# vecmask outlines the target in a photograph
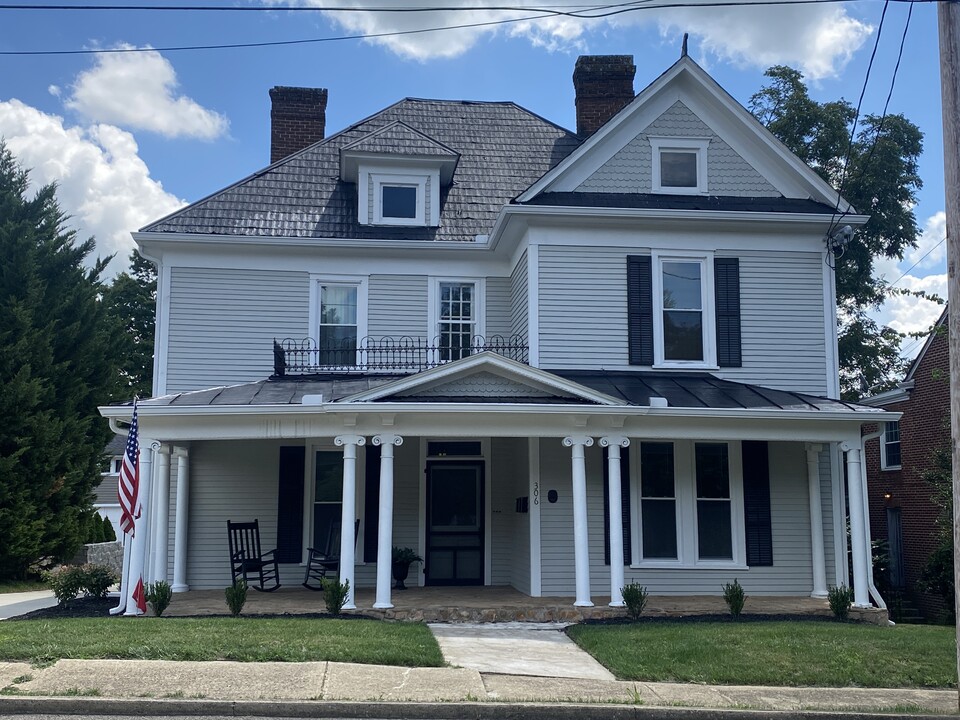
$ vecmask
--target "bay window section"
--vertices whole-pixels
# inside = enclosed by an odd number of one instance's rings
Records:
[[[733,560],[731,485],[730,481],[728,445],[724,443],[695,443],[696,514],[697,518],[698,560]]]
[[[320,289],[320,317],[318,341],[319,351],[319,364],[333,366],[353,366],[357,364],[358,318],[357,305],[359,289],[355,286],[321,284]]]
[[[641,556],[644,560],[678,560],[676,493],[673,444],[668,442],[645,442],[640,444],[640,490]]]

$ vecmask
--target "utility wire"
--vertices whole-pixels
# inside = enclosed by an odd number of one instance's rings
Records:
[[[446,11],[518,11],[563,12],[562,8],[589,10],[592,6],[586,3],[572,4],[559,4],[549,7],[525,6],[400,6],[396,5],[382,6],[313,6],[295,5],[276,6],[166,5],[84,5],[0,3],[0,10],[59,11],[170,11],[175,12],[192,11],[245,12],[369,12],[392,13],[416,13]],[[636,0],[631,2],[620,3],[621,6],[642,5],[650,0]],[[890,0],[894,2],[910,3],[919,2],[934,2],[938,0]],[[712,6],[708,3],[689,2],[682,4],[694,7],[702,5]],[[732,4],[757,5],[770,3],[746,1]],[[846,0],[818,0],[822,2],[840,2]]]
[[[893,287],[905,277],[919,264],[935,250],[945,243],[946,237],[945,237],[933,246],[901,275],[893,282],[888,286]]]

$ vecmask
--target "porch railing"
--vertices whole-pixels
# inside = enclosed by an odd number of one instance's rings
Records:
[[[274,377],[332,372],[417,372],[478,353],[489,351],[524,364],[528,363],[528,345],[524,336],[447,336],[431,338],[409,336],[391,337],[367,337],[320,343],[312,338],[273,340]]]

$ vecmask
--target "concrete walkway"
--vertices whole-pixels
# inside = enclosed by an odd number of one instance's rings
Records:
[[[531,623],[509,622],[505,623],[482,623],[432,624],[428,626],[436,638],[446,661],[451,664],[487,673],[612,681],[615,676],[590,655],[579,648],[563,631],[565,623]]]
[[[4,620],[36,610],[56,605],[57,602],[52,591],[44,590],[42,591],[34,591],[14,593],[6,593],[0,594],[0,620]]]

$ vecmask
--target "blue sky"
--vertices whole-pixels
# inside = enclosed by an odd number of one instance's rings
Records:
[[[269,87],[281,85],[329,88],[328,135],[405,96],[514,101],[568,128],[575,127],[571,73],[578,54],[631,54],[637,65],[636,90],[640,90],[678,58],[682,33],[690,32],[690,54],[744,105],[763,83],[763,69],[778,62],[803,69],[813,98],[858,100],[884,6],[879,1],[796,6],[706,7],[644,10],[591,21],[557,16],[501,25],[365,40],[334,41],[281,47],[108,55],[0,56],[0,133],[39,182],[59,181],[61,200],[82,235],[96,235],[100,251],[120,254],[110,270],[121,270],[132,246],[128,233],[185,203],[200,198],[266,165],[269,153]],[[450,0],[444,8],[487,6],[485,10],[443,10],[426,14],[285,12],[164,12],[0,10],[0,52],[196,45],[296,40],[484,22],[538,15],[533,11],[501,12],[490,6],[561,7],[583,0],[496,2],[492,0]],[[881,262],[876,272],[901,287],[946,293],[943,205],[943,173],[935,3],[916,4],[890,110],[904,113],[926,133],[921,173],[925,184],[915,211],[924,235],[918,248],[900,261]],[[863,107],[866,113],[882,112],[909,5],[890,2]],[[902,331],[922,330],[940,314],[936,306],[911,298],[900,298],[884,307],[877,316]],[[438,6],[425,0],[381,1],[331,0],[325,6]],[[265,4],[257,0],[208,0],[204,5]],[[318,0],[293,0],[282,5],[319,5]]]

